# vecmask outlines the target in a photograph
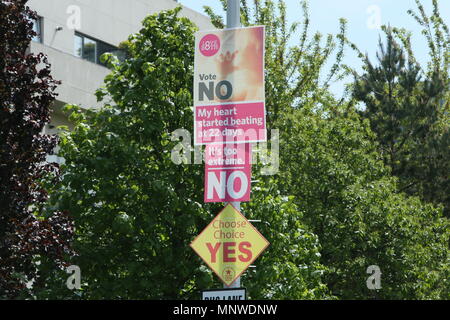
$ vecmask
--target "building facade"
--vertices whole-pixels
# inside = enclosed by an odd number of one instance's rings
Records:
[[[61,107],[67,103],[76,104],[84,108],[99,108],[94,92],[102,86],[104,78],[110,71],[101,62],[99,58],[102,53],[111,52],[120,58],[121,52],[118,48],[120,43],[141,29],[141,22],[146,16],[163,10],[172,9],[181,4],[173,0],[29,0],[28,5],[40,16],[34,23],[35,31],[39,34],[31,42],[31,52],[41,52],[47,55],[50,63],[53,77],[62,82],[57,90],[58,96],[54,106],[52,122],[46,132],[51,133],[55,132],[56,125],[70,125],[61,111]],[[212,29],[212,25],[207,17],[183,6],[181,14],[191,19],[201,29]]]

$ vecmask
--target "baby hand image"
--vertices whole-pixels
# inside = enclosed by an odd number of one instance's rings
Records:
[[[252,101],[256,101],[263,100],[264,92],[263,58],[264,44],[263,29],[259,28],[255,28],[250,30],[237,30],[233,33],[222,39],[223,46],[222,48],[223,52],[214,59],[215,67],[218,73],[219,79],[228,81],[233,84],[233,95],[225,102]],[[218,103],[224,101],[216,99]],[[227,90],[224,86],[221,90]],[[225,96],[225,91],[221,93]]]
[[[225,78],[230,74],[239,69],[239,67],[235,65],[235,58],[239,51],[237,50],[231,54],[228,50],[225,55],[221,54],[216,58],[216,62],[220,75],[221,78]]]

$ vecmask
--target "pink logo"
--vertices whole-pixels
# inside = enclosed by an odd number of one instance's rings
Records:
[[[208,56],[206,57],[214,56],[220,49],[220,41],[219,37],[213,34],[208,34],[201,39],[199,46],[200,51],[203,56]]]

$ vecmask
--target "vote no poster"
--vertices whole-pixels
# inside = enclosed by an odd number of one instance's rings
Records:
[[[264,82],[264,52],[265,34],[263,26],[197,32],[195,39],[194,96],[194,145],[202,145],[220,143],[246,143],[266,141],[265,97]]]

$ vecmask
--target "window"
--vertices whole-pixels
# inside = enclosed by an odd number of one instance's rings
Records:
[[[83,58],[89,61],[96,63],[98,63],[97,56],[97,42],[91,39],[85,37],[83,41],[83,46],[82,50]]]
[[[74,55],[81,58],[83,57],[82,53],[83,47],[83,37],[77,34],[75,34],[74,49]]]
[[[111,53],[115,55],[122,62],[125,54],[121,50],[116,47],[101,41],[93,39],[76,32],[74,40],[74,55],[81,58],[98,64],[104,65],[106,64],[102,63],[100,58],[102,54],[107,53]]]
[[[92,62],[94,63],[98,63],[97,56],[97,42],[94,40],[79,34],[75,34],[75,40],[74,45],[75,53],[74,51],[75,56],[79,57]]]
[[[42,43],[43,38],[42,35],[42,17],[38,17],[38,18],[33,20],[33,30],[36,34],[32,39],[32,41],[40,43]]]

